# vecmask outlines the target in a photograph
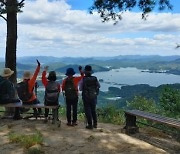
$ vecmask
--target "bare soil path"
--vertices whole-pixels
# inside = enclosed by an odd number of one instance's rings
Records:
[[[5,154],[23,154],[27,153],[27,149],[26,149],[17,143],[12,143],[9,141],[8,134],[9,132],[13,132],[19,134],[31,134],[39,130],[43,136],[43,145],[36,145],[46,154],[122,154],[159,154],[172,153],[176,154],[180,153],[180,143],[174,140],[171,136],[164,134],[158,130],[146,129],[141,129],[139,133],[129,136],[120,132],[123,126],[116,125],[100,123],[97,129],[89,130],[85,129],[84,122],[79,122],[78,126],[72,127],[66,126],[66,122],[63,120],[60,128],[50,123],[44,124],[42,120],[20,120],[16,121],[10,120],[0,119],[0,153]]]

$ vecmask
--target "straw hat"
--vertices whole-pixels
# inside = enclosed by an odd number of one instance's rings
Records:
[[[24,71],[23,78],[24,79],[30,79],[31,77],[31,72],[29,71]]]
[[[2,73],[1,74],[2,77],[9,77],[15,72],[13,71],[9,68],[4,68]]]

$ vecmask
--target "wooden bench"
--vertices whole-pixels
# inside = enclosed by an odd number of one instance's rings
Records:
[[[37,104],[25,105],[21,103],[23,102],[18,102],[16,103],[2,104],[0,104],[0,106],[10,108],[39,108],[43,109],[41,108],[55,109],[54,112],[53,118],[53,122],[55,125],[57,122],[60,127],[61,122],[62,121],[58,120],[59,114],[58,116],[59,111],[58,113],[59,105],[49,106],[47,106],[43,104]]]
[[[126,131],[126,133],[135,133],[139,131],[139,130],[136,124],[136,118],[139,117],[158,123],[165,124],[171,127],[173,127],[177,129],[180,129],[180,120],[175,119],[167,117],[162,116],[157,114],[150,113],[138,110],[127,110],[126,112],[125,110],[126,126],[124,128]]]

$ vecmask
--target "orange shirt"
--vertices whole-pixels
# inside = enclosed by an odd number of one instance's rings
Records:
[[[84,77],[84,73],[81,72],[81,76],[75,77],[72,76],[70,77],[65,78],[62,83],[62,91],[66,90],[65,89],[65,83],[67,78],[73,78],[73,80],[75,88],[77,91],[78,93],[78,85],[80,80]]]
[[[46,71],[43,71],[42,74],[42,82],[44,86],[45,87],[46,87],[48,83],[48,79],[46,77]],[[60,84],[58,84],[58,89],[60,93]]]
[[[26,102],[30,102],[36,99],[37,98],[34,91],[33,91],[33,87],[34,88],[37,77],[40,70],[40,66],[37,66],[37,67],[31,79],[29,80],[28,81],[28,89],[31,94],[32,90],[33,92],[33,94],[32,97]]]

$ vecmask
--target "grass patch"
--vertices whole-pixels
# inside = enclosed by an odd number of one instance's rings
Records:
[[[9,138],[10,142],[14,143],[18,143],[22,145],[23,147],[28,148],[36,144],[42,144],[43,140],[43,138],[42,134],[38,131],[34,134],[30,135],[21,135],[14,133],[13,132],[9,133]]]
[[[0,114],[2,117],[3,113],[4,115],[5,109],[4,107],[0,107]]]
[[[34,149],[29,149],[27,150],[27,154],[44,154],[44,151],[41,150],[37,148],[32,148]]]

